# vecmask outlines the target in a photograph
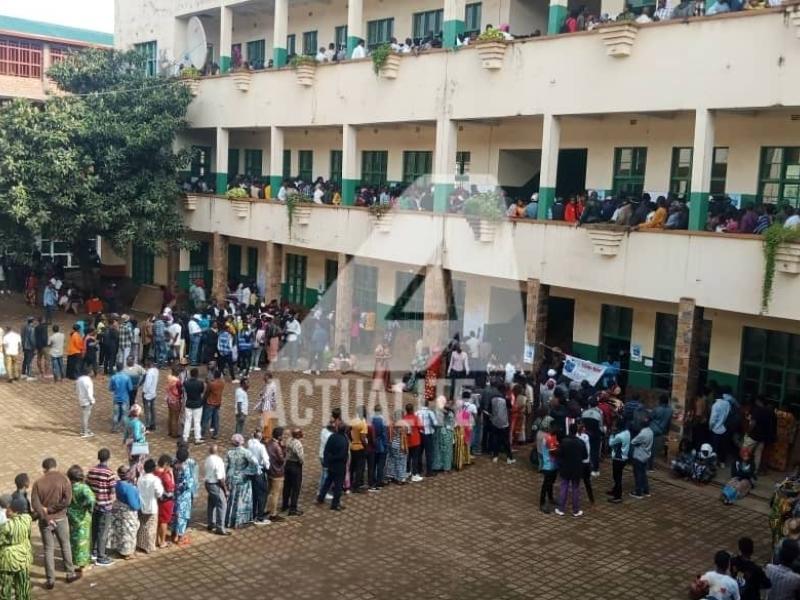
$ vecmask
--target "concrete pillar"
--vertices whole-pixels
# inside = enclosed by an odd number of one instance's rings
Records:
[[[681,298],[679,302],[677,330],[674,355],[672,392],[673,402],[673,407],[676,413],[682,416],[691,405],[696,395],[698,368],[698,349],[702,334],[701,332],[703,315],[702,308],[696,306],[695,299]],[[682,418],[675,418],[673,426],[677,433],[677,441],[682,435]]]
[[[450,278],[450,274],[440,265],[428,265],[426,269],[424,292],[424,302],[423,343],[430,348],[432,352],[436,349],[443,349],[449,340],[449,322],[447,301]]]
[[[434,212],[446,213],[448,205],[448,199],[455,186],[456,162],[458,139],[458,126],[456,122],[448,117],[444,116],[437,119],[436,128],[436,134],[433,171],[434,195]]]
[[[190,277],[191,259],[190,251],[182,248],[178,250],[178,262],[177,285],[178,289],[184,291],[188,290],[191,282],[189,280]]]
[[[231,57],[232,41],[233,19],[233,13],[230,7],[221,6],[220,19],[220,60],[219,64],[221,74],[230,71],[232,62]]]
[[[216,159],[215,164],[216,186],[216,194],[223,195],[227,192],[228,166],[229,134],[229,129],[216,127]]]
[[[363,1],[364,0],[348,0],[348,15],[347,48],[347,57],[351,59],[353,51],[356,47],[361,39],[364,39]]]
[[[277,198],[278,192],[283,181],[283,164],[284,142],[284,129],[272,125],[270,137],[270,179],[271,193],[273,198]]]
[[[566,0],[550,0],[548,19],[548,27],[547,31],[548,35],[554,35],[558,34],[567,16],[568,10]]]
[[[534,361],[530,368],[535,373],[544,355],[544,347],[542,346],[546,341],[550,286],[543,284],[537,279],[527,279],[526,317],[526,343],[534,347]]]
[[[338,265],[337,278],[335,283],[336,289],[334,348],[343,345],[350,352],[350,331],[352,323],[352,314],[354,299],[354,265],[351,257],[343,253],[338,253]]]
[[[357,136],[357,130],[355,126],[343,124],[342,161],[342,201],[344,205],[353,205],[355,201],[356,191],[359,185],[361,177],[361,166],[358,159]]]
[[[286,42],[288,31],[288,0],[275,0],[274,24],[273,37],[273,64],[275,68],[281,67],[287,65],[288,54],[286,46]]]
[[[465,27],[466,0],[444,0],[443,17],[443,44],[445,48],[455,48],[457,44],[457,36],[463,34]]]
[[[705,230],[708,211],[708,201],[710,190],[713,161],[715,133],[715,115],[709,109],[696,109],[693,147],[689,223],[689,230]]]
[[[281,291],[283,260],[284,254],[283,245],[271,241],[267,242],[266,255],[266,287],[265,296],[268,303],[273,299],[281,299]]]
[[[216,301],[220,301],[224,300],[227,294],[228,279],[227,264],[227,246],[228,242],[226,237],[215,231],[212,235],[212,264],[213,284],[211,296]]]
[[[560,117],[546,113],[543,117],[543,128],[541,154],[540,182],[538,206],[538,218],[544,220],[548,218],[548,213],[553,204],[555,199],[561,126]]]

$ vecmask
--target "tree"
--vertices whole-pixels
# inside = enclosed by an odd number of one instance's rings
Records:
[[[0,108],[0,250],[9,253],[31,250],[37,235],[63,241],[71,247],[86,272],[91,260],[85,241],[101,236],[123,255],[132,243],[154,253],[164,253],[165,245],[189,247],[179,207],[178,172],[189,164],[189,152],[173,150],[176,135],[186,126],[186,113],[192,95],[178,79],[149,77],[145,73],[144,57],[134,51],[123,52],[91,49],[77,53],[52,67],[48,74],[64,93],[51,95],[42,105],[16,100]]]

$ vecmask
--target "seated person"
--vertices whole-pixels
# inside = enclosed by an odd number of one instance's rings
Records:
[[[699,483],[706,484],[713,480],[717,471],[717,457],[710,444],[704,443],[701,447],[695,458],[692,470],[692,479]]]
[[[340,345],[336,353],[332,359],[329,368],[331,370],[337,370],[344,374],[353,371],[356,366],[356,357],[350,353],[345,349],[344,345]]]
[[[721,494],[723,503],[729,505],[749,494],[755,483],[756,475],[754,463],[751,450],[746,447],[742,447],[739,458],[733,464],[731,468],[731,478],[723,488]]]
[[[689,439],[685,438],[680,441],[678,454],[675,459],[672,460],[671,465],[672,470],[675,475],[682,478],[690,478],[692,474],[695,455],[691,447],[691,443]]]

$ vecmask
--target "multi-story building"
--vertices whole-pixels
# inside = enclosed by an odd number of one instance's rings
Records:
[[[285,206],[271,200],[234,203],[221,196],[189,198],[185,218],[200,246],[171,259],[135,254],[129,272],[142,281],[165,283],[174,276],[184,287],[195,277],[212,278],[218,293],[222,282],[250,276],[267,289],[267,295],[312,307],[323,289],[336,309],[336,343],[347,343],[355,312],[375,313],[378,330],[385,319],[403,315],[402,326],[436,344],[444,337],[442,314],[453,332],[480,331],[504,359],[528,346],[557,345],[592,361],[622,354],[631,388],[670,390],[681,403],[694,394],[697,381],[715,380],[743,393],[764,392],[786,406],[800,406],[800,278],[796,253],[779,259],[768,310],[762,310],[763,246],[761,237],[703,232],[710,193],[724,193],[741,202],[799,203],[800,191],[800,13],[794,5],[632,26],[621,33],[602,28],[575,34],[520,38],[508,43],[496,64],[485,63],[475,45],[455,48],[456,33],[509,22],[512,35],[557,31],[567,7],[563,1],[501,0],[326,1],[252,0],[117,1],[116,45],[140,47],[155,59],[180,63],[187,50],[188,19],[198,15],[206,32],[208,59],[220,66],[220,74],[202,78],[189,111],[190,126],[180,143],[197,147],[194,175],[212,177],[221,191],[236,174],[269,177],[274,191],[286,175],[340,181],[344,207],[316,206],[290,229]],[[454,185],[487,177],[509,188],[538,189],[541,217],[556,196],[587,188],[606,193],[680,191],[691,198],[689,231],[604,233],[545,220],[506,221],[478,240],[462,215],[446,214],[446,196]],[[441,27],[445,48],[401,57],[396,77],[376,76],[370,59],[317,65],[311,85],[299,85],[285,58],[332,42],[352,48],[359,37],[372,47],[393,37],[418,37]],[[408,183],[427,175],[436,189],[432,212],[394,211],[387,234],[366,209],[352,206],[358,184]],[[271,58],[275,67],[243,74],[228,71],[239,58],[261,64]],[[619,13],[622,2],[602,0],[589,8],[596,13]]]

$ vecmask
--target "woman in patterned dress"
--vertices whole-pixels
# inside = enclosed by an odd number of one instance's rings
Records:
[[[253,521],[252,487],[250,476],[256,471],[257,466],[250,452],[244,445],[244,437],[240,434],[234,434],[231,439],[232,447],[226,454],[226,481],[230,492],[227,505],[226,526],[232,528],[239,528]]]
[[[389,426],[389,440],[390,440],[385,473],[387,479],[393,481],[398,484],[402,484],[406,483],[408,454],[407,437],[409,430],[409,424],[404,420],[402,411],[397,411],[394,416],[394,423]]]
[[[72,499],[67,511],[73,564],[77,570],[81,570],[91,564],[91,542],[92,514],[95,503],[94,493],[84,481],[84,474],[82,468],[76,464],[69,468],[67,475],[72,485]]]
[[[117,471],[118,481],[115,487],[115,500],[112,507],[112,522],[109,535],[108,547],[115,550],[124,559],[132,558],[135,551],[139,524],[138,512],[141,507],[141,500],[136,485],[130,481],[129,476],[130,467],[123,465]]]
[[[447,401],[444,407],[441,411],[437,409],[437,420],[442,424],[436,428],[434,436],[434,443],[436,447],[436,451],[434,454],[434,471],[451,472],[453,465],[454,432],[456,421],[451,401]],[[445,396],[440,396],[439,401],[445,400]]]
[[[173,542],[180,546],[184,546],[189,543],[186,532],[191,516],[193,501],[198,489],[198,470],[197,463],[189,455],[188,445],[180,444],[176,453],[176,462],[174,470],[175,480],[175,502],[173,514],[172,527]]]
[[[30,600],[31,596],[30,569],[33,562],[33,552],[30,540],[32,519],[28,512],[27,501],[23,498],[15,498],[7,509],[7,521],[0,529],[0,598],[15,598],[19,600]]]
[[[161,480],[164,491],[164,495],[158,500],[158,529],[156,545],[160,548],[169,545],[167,541],[167,535],[169,526],[173,518],[174,504],[175,482],[172,464],[172,457],[167,454],[160,456],[155,474]]]
[[[168,409],[168,436],[175,438],[179,438],[179,420],[182,409],[183,392],[182,385],[179,375],[180,373],[178,368],[173,368],[171,374],[167,377],[166,388],[166,402]]]

